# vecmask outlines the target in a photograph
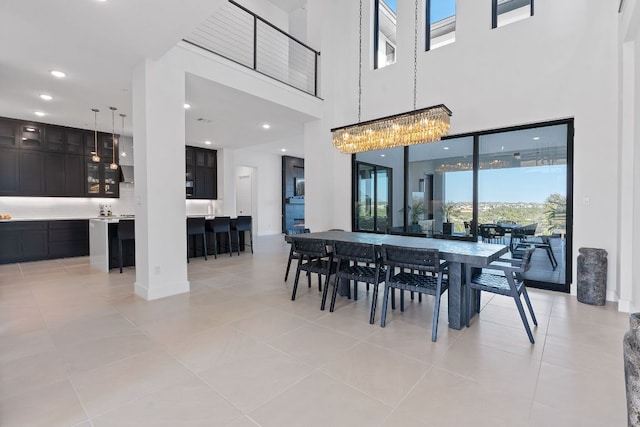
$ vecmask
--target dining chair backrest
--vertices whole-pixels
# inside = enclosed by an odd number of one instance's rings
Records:
[[[439,252],[437,249],[425,248],[410,248],[383,244],[381,251],[384,264],[390,268],[406,268],[414,270],[429,272],[439,272],[441,268]]]
[[[534,236],[537,228],[537,223],[533,223],[525,226],[513,228],[512,233],[512,238],[516,238],[523,239],[527,237],[528,236]]]
[[[327,249],[328,242],[323,239],[301,238],[294,238],[292,241],[292,247],[294,252],[301,255],[313,258],[324,257],[328,256],[329,252]]]
[[[334,258],[356,262],[371,263],[376,263],[379,258],[379,253],[373,244],[348,242],[335,241],[333,247]]]

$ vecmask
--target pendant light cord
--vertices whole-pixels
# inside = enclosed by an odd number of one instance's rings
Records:
[[[417,106],[417,57],[418,35],[418,0],[415,0],[415,10],[414,33],[414,76],[413,87],[413,110],[416,110]]]
[[[362,87],[362,33],[363,11],[363,0],[360,0],[359,7],[359,63],[358,86],[358,123],[361,122],[361,109]]]

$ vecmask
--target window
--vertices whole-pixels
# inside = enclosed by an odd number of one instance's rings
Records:
[[[519,21],[534,15],[534,7],[533,0],[492,0],[492,28],[501,27],[508,24]]]
[[[426,5],[426,20],[429,24],[426,35],[426,49],[427,51],[455,42],[456,15],[456,5],[455,0],[427,0]]]
[[[375,34],[374,41],[374,69],[381,68],[394,63],[396,58],[396,32],[397,28],[396,15],[397,11],[396,0],[377,0],[375,3],[375,21],[374,30]]]

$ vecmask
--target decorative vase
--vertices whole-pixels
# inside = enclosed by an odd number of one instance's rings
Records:
[[[628,427],[640,427],[640,313],[634,313],[630,315],[630,328],[625,334],[623,341],[624,363],[627,403],[628,423]]]

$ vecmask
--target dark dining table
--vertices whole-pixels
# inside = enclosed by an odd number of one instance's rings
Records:
[[[336,241],[372,244],[378,246],[385,244],[413,248],[430,248],[439,250],[441,258],[449,262],[448,319],[449,328],[460,329],[466,324],[465,299],[465,278],[470,277],[472,268],[481,268],[496,260],[509,251],[505,245],[476,242],[437,239],[421,237],[355,232],[333,231],[328,231],[285,236],[287,241],[297,239],[324,239],[329,245]],[[474,292],[472,296],[471,306],[472,316],[477,313],[479,298],[478,294]]]

